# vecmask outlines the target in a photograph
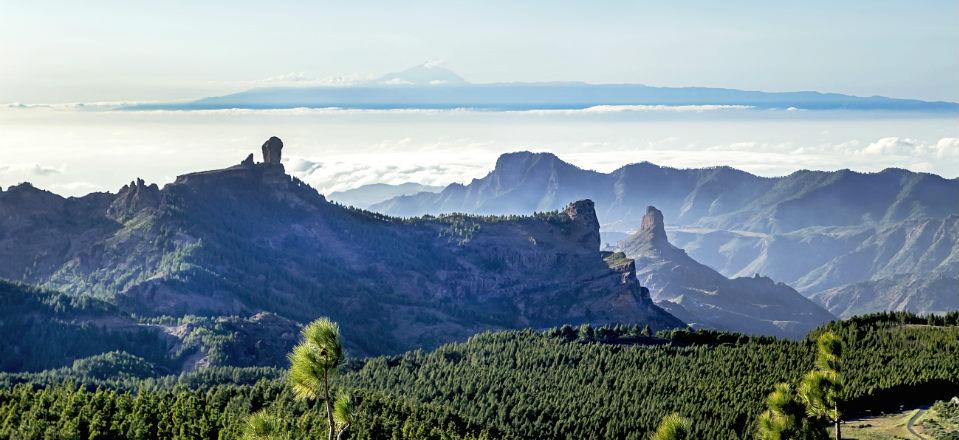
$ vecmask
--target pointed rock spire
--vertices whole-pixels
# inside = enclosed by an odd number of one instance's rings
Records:
[[[647,206],[646,213],[642,220],[640,232],[645,234],[652,240],[660,240],[667,241],[667,237],[665,229],[663,215],[661,211],[652,206]]]

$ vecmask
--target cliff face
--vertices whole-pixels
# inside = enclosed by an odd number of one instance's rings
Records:
[[[641,223],[641,229],[619,244],[626,256],[634,258],[640,282],[649,288],[653,299],[664,308],[693,326],[741,332],[749,334],[768,335],[795,338],[803,337],[810,330],[833,319],[832,315],[784,284],[759,276],[729,279],[690,258],[684,251],[669,244],[661,211],[649,206]]]
[[[0,263],[4,276],[80,295],[92,295],[117,305],[120,310],[148,315],[250,315],[264,310],[302,323],[324,315],[342,323],[348,346],[357,354],[389,353],[461,339],[483,330],[549,326],[587,322],[598,324],[617,322],[649,323],[654,329],[684,325],[653,304],[632,273],[633,266],[599,252],[599,226],[592,201],[572,202],[564,211],[525,217],[481,217],[460,215],[399,219],[333,205],[309,186],[285,174],[281,165],[244,163],[230,168],[185,175],[159,190],[137,181],[84,215],[94,227],[83,227],[84,219],[67,218],[63,207],[40,215],[22,215],[2,225],[0,254],[28,248],[26,258]],[[32,237],[13,237],[8,223],[24,229],[40,225],[56,233],[57,251],[43,268],[32,267]],[[45,207],[78,203],[50,194],[39,194]],[[14,213],[22,208],[1,192],[0,205],[7,203]]]

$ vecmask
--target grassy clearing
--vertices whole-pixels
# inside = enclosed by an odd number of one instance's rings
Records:
[[[915,439],[919,438],[909,432],[907,428],[907,422],[921,409],[911,409],[900,412],[851,420],[843,424],[844,438],[859,440],[884,440]],[[959,404],[946,402],[937,402],[913,421],[914,430],[927,440],[954,440],[959,439]]]
[[[843,439],[868,440],[882,440],[917,439],[907,430],[907,422],[920,409],[911,409],[900,412],[862,418],[848,421],[843,424]],[[920,423],[929,417],[928,410],[914,422],[915,430],[922,434]]]

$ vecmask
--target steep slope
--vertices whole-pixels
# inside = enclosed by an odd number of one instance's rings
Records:
[[[848,317],[889,310],[902,311],[918,311],[925,314],[932,313],[941,314],[959,310],[959,276],[936,272],[929,274],[904,274],[851,284],[815,293],[811,298],[838,316]]]
[[[833,313],[843,317],[886,310],[905,310],[917,313],[937,313],[954,309],[953,303],[959,296],[959,284],[946,281],[959,277],[959,216],[953,215],[945,218],[927,218],[873,226],[808,228],[785,234],[748,234],[706,229],[680,228],[673,232],[674,241],[688,251],[694,258],[733,276],[763,273],[787,283],[825,306]]]
[[[600,173],[580,169],[561,160],[551,153],[516,152],[500,156],[493,171],[482,179],[475,179],[468,185],[451,184],[438,193],[403,196],[370,206],[376,211],[404,217],[454,212],[501,215],[561,209],[569,200],[590,199],[602,206],[606,200],[601,201],[595,196],[602,196],[602,189],[609,181],[608,177]]]
[[[928,219],[904,222],[885,227],[875,228],[870,235],[850,251],[834,258],[796,281],[796,285],[806,291],[817,292],[852,283],[911,273],[922,274],[942,273],[954,276],[959,275],[959,216],[954,215],[943,219]]]
[[[770,335],[800,338],[810,330],[834,318],[831,314],[786,285],[758,275],[754,277],[729,279],[690,258],[685,251],[671,245],[667,238],[662,212],[650,205],[643,218],[640,230],[619,244],[626,257],[635,259],[639,280],[651,290],[652,297],[665,308],[695,326],[760,335]]]
[[[7,217],[0,222],[0,255],[21,255],[1,263],[3,276],[54,288],[73,295],[98,297],[125,312],[143,315],[249,315],[265,310],[301,323],[326,314],[343,325],[350,336],[349,347],[356,354],[388,353],[416,347],[429,347],[491,329],[552,326],[567,323],[645,322],[658,329],[684,325],[654,305],[635,279],[631,262],[605,258],[599,251],[599,226],[591,200],[572,203],[563,211],[527,217],[478,217],[462,215],[399,219],[334,205],[307,185],[285,174],[276,151],[274,161],[253,165],[251,158],[231,168],[183,175],[162,189],[136,182],[115,195],[98,195],[96,206],[86,198],[65,199],[27,187],[0,193],[0,205]],[[93,206],[81,218],[76,206]],[[21,209],[21,199],[33,200]]]
[[[272,314],[263,313],[247,318],[231,317],[170,319],[152,320],[135,317],[106,302],[87,297],[78,297],[0,280],[0,371],[14,372],[31,371],[68,366],[79,359],[116,351],[132,354],[148,363],[154,372],[167,374],[194,370],[203,366],[233,365],[238,366],[286,366],[286,355],[298,336],[298,324]]]
[[[441,191],[444,187],[426,185],[410,182],[395,185],[389,184],[370,184],[343,191],[334,192],[327,195],[330,200],[346,206],[351,206],[362,209],[366,209],[375,204],[397,197],[407,195],[412,195],[421,192],[429,192],[433,193]]]

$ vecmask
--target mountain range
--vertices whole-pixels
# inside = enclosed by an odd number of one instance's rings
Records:
[[[959,217],[959,180],[899,169],[887,169],[877,173],[860,173],[848,170],[830,172],[801,170],[782,177],[761,177],[728,167],[685,169],[662,167],[646,162],[627,165],[608,173],[581,169],[549,153],[518,152],[501,155],[490,174],[465,184],[452,184],[439,192],[396,197],[370,207],[374,210],[399,217],[448,212],[483,214],[528,213],[557,209],[564,201],[587,198],[595,201],[597,214],[609,246],[641,227],[644,206],[653,205],[663,211],[675,245],[685,250],[690,257],[728,277],[747,277],[758,273],[792,286],[807,297],[816,298],[833,313],[842,317],[884,310],[907,310],[924,313],[948,310],[959,293],[959,263],[959,241],[956,222]],[[905,279],[913,279],[912,288],[893,289]],[[920,291],[927,299],[908,300]],[[900,298],[896,301],[884,301],[892,295]],[[841,288],[856,285],[852,291]]]
[[[350,206],[362,209],[367,209],[371,206],[396,197],[424,192],[438,192],[444,188],[440,186],[421,185],[423,184],[409,182],[395,185],[380,183],[364,185],[359,187],[347,190],[334,192],[327,195],[328,199],[346,206]]]
[[[138,179],[116,192],[66,198],[23,183],[0,192],[0,278],[37,286],[73,301],[94,301],[104,306],[94,315],[79,313],[63,321],[81,327],[109,321],[117,326],[168,333],[198,315],[208,321],[210,332],[231,324],[254,329],[259,321],[303,323],[327,315],[343,325],[349,351],[357,356],[397,352],[462,339],[485,330],[533,327],[537,328],[580,323],[645,323],[658,330],[686,325],[654,304],[636,278],[633,261],[600,250],[599,224],[592,200],[578,200],[559,210],[527,216],[449,215],[402,219],[333,204],[309,186],[286,174],[280,160],[281,140],[272,137],[264,146],[264,162],[255,164],[252,155],[237,166],[188,174],[161,188]],[[3,310],[0,325],[18,325],[21,312]],[[209,364],[233,349],[228,343],[207,360],[195,359],[188,365]],[[280,344],[274,352],[283,353],[287,339],[263,337],[252,344]],[[168,322],[168,330],[143,325]],[[263,359],[264,364],[283,364],[284,359]],[[183,361],[174,355],[171,364]]]
[[[140,104],[124,107],[129,110],[175,109],[180,110],[221,109],[342,108],[363,109],[440,109],[467,108],[493,110],[582,109],[598,106],[731,106],[765,109],[797,109],[818,110],[829,109],[934,111],[959,112],[959,103],[898,99],[879,96],[864,97],[809,91],[785,92],[769,92],[700,87],[656,87],[639,84],[592,84],[580,82],[500,83],[472,84],[450,70],[438,65],[428,63],[402,71],[388,74],[374,80],[358,82],[347,86],[285,86],[261,87],[221,96],[209,97],[186,102]]]

